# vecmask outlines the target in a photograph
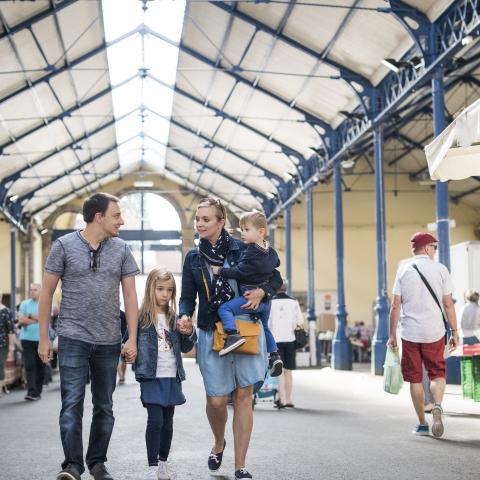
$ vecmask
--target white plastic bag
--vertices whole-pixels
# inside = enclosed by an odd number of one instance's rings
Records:
[[[397,346],[396,348],[387,347],[386,356],[384,366],[383,387],[385,392],[393,394],[398,394],[402,387],[404,382],[401,370],[400,358]]]

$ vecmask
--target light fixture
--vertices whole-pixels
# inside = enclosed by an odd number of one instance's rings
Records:
[[[275,195],[271,192],[266,192],[266,194],[267,198],[271,200],[275,198]]]
[[[134,180],[133,186],[136,188],[151,188],[154,186],[154,182],[149,180],[136,180],[135,182]]]
[[[410,60],[406,61],[400,60],[400,61],[390,58],[386,58],[381,60],[382,64],[397,74],[403,68],[410,68],[419,69],[423,63],[421,57],[413,56]]]
[[[42,235],[46,234],[48,231],[48,230],[49,229],[45,228],[41,230],[40,233]]]
[[[18,200],[19,196],[18,194],[14,194],[16,195],[11,195],[13,196],[9,197],[9,200],[12,202],[16,202],[14,201]]]
[[[463,37],[461,41],[462,45],[465,46],[473,42],[473,37],[472,35],[468,35],[464,37]]]
[[[345,117],[349,119],[363,120],[365,118],[365,114],[360,112],[349,112],[345,110],[340,110],[339,113]]]
[[[355,160],[352,158],[346,158],[346,159],[340,162],[343,169],[352,169],[355,164]]]
[[[396,73],[397,73],[400,71],[400,67],[399,62],[391,58],[384,58],[386,59],[382,59],[381,62],[383,65]]]

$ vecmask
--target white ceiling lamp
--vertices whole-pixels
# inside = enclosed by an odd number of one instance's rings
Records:
[[[355,164],[355,160],[352,158],[348,158],[342,161],[341,160],[341,164],[342,168],[347,170],[353,168]]]
[[[134,180],[133,186],[136,188],[151,188],[154,186],[154,182],[149,180],[136,180],[135,182]]]
[[[474,39],[472,35],[468,35],[464,37],[463,37],[461,41],[462,45],[465,46],[473,42],[473,38]]]

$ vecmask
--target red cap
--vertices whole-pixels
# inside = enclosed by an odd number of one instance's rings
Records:
[[[415,232],[417,233],[413,234],[410,240],[412,248],[416,249],[433,243],[437,243],[438,241],[434,236],[429,233],[425,232]]]

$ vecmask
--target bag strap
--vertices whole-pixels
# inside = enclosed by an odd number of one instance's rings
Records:
[[[417,271],[423,282],[430,293],[441,312],[442,316],[442,318],[446,332],[448,332],[448,326],[443,310],[437,297],[432,288],[425,277],[420,271],[417,266],[417,265],[413,264],[413,268]]]

